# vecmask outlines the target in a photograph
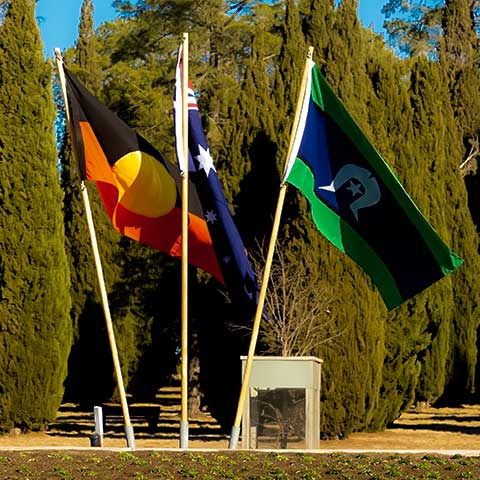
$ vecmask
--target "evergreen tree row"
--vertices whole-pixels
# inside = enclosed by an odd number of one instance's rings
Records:
[[[300,292],[319,307],[315,327],[316,337],[307,354],[322,357],[322,435],[341,438],[353,431],[383,429],[415,401],[459,403],[478,400],[477,337],[480,298],[474,283],[480,271],[478,251],[479,208],[473,188],[478,182],[475,170],[480,126],[478,42],[473,1],[453,0],[438,2],[434,13],[441,35],[419,39],[416,28],[431,18],[403,19],[403,54],[396,54],[381,37],[359,24],[356,0],[280,0],[272,2],[186,1],[116,1],[119,18],[93,31],[93,0],[83,0],[77,45],[65,53],[65,60],[83,84],[174,162],[172,104],[175,56],[183,30],[190,34],[190,76],[198,95],[210,149],[244,243],[251,254],[261,259],[270,234],[307,47],[314,46],[314,58],[336,93],[399,178],[409,194],[446,243],[465,259],[462,268],[389,313],[369,280],[355,263],[332,247],[314,227],[305,198],[289,188],[278,242],[286,265],[298,265],[305,283],[296,291],[292,280],[270,285],[269,298],[279,298],[278,291]],[[44,62],[33,14],[33,0],[7,2],[6,18],[1,25],[0,50],[8,52],[8,65],[0,54],[0,202],[4,234],[0,244],[0,306],[4,365],[0,389],[8,393],[0,428],[38,428],[51,420],[59,403],[66,373],[65,398],[87,405],[115,396],[115,387],[74,159],[67,133],[60,126],[60,175],[56,169],[49,69]],[[86,185],[91,198],[125,381],[134,398],[151,399],[159,386],[173,379],[178,361],[180,301],[179,263],[114,233],[93,185]],[[240,383],[240,355],[247,353],[248,333],[217,282],[192,269],[190,302],[191,324],[191,414],[206,405],[227,429],[232,425]],[[276,329],[264,324],[257,353],[278,354],[285,350]],[[50,402],[36,418],[22,408],[14,396],[39,397],[38,388]],[[282,300],[284,309],[295,313],[284,318],[285,329],[301,331],[304,313]],[[11,362],[22,354],[34,359],[28,383],[24,366]],[[26,57],[20,51],[36,56],[22,88]],[[36,335],[17,334],[19,323],[32,326]],[[39,115],[43,115],[47,139],[39,141]],[[31,96],[27,89],[43,85],[41,100]],[[292,351],[305,353],[301,333]],[[395,20],[395,2],[387,2],[388,17]],[[28,20],[31,29],[19,35],[20,22]],[[38,241],[48,228],[48,246]],[[45,251],[52,255],[55,269],[48,261]],[[47,363],[43,367],[37,360],[37,352]],[[50,385],[47,389],[42,375],[48,374]],[[37,265],[34,251],[43,252]]]
[[[67,361],[72,339],[72,325],[70,319],[70,277],[65,249],[65,240],[62,207],[63,194],[59,183],[54,133],[55,110],[52,95],[52,70],[44,58],[40,35],[34,15],[35,0],[16,0],[0,6],[5,15],[0,26],[0,342],[0,430],[6,431],[16,427],[26,430],[42,428],[54,420],[63,396],[63,384],[67,371]]]

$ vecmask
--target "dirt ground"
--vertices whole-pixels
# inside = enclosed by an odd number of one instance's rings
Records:
[[[430,408],[419,411],[411,410],[403,414],[390,429],[374,433],[355,433],[343,440],[321,440],[320,450],[388,450],[392,451],[407,450],[427,451],[440,450],[456,451],[461,450],[480,450],[480,405],[466,405],[460,408]],[[16,432],[0,437],[0,449],[49,447],[76,448],[90,447],[90,435],[93,431],[93,413],[77,411],[73,405],[63,405],[56,422],[49,426],[48,432],[23,434]],[[179,423],[178,412],[173,408],[162,408],[156,427],[149,426],[143,418],[132,416],[132,420],[137,448],[171,449],[179,447]],[[189,449],[228,449],[228,435],[222,434],[218,426],[209,415],[205,414],[202,418],[189,421]],[[103,446],[109,448],[125,448],[126,444],[121,417],[108,417],[104,437]]]
[[[447,480],[478,479],[480,472],[480,458],[455,455],[413,455],[321,453],[293,452],[225,451],[161,451],[155,450],[119,451],[86,449],[79,451],[16,451],[4,452],[0,459],[0,478],[12,480],[57,479],[70,480],[92,478],[107,480],[159,480],[219,480],[223,479],[240,480],[310,480],[332,479],[353,480],[388,480],[395,478],[406,480],[417,480],[438,479]]]
[[[196,478],[200,480],[230,479],[235,480],[319,480],[323,479],[387,480],[393,477],[411,480],[437,479],[452,480],[480,478],[480,405],[406,412],[390,429],[376,433],[356,433],[344,440],[322,441],[318,450],[278,450],[266,451],[241,449],[241,442],[237,451],[228,450],[228,438],[208,414],[189,422],[189,449],[179,449],[179,422],[178,407],[162,405],[156,425],[146,422],[144,405],[131,411],[136,443],[136,450],[126,448],[121,415],[108,414],[103,448],[90,446],[90,435],[93,429],[93,413],[80,411],[73,405],[63,405],[55,423],[50,425],[47,432],[23,434],[16,432],[0,437],[0,478],[15,480],[100,478],[106,480],[121,480],[128,478],[139,480],[161,479],[176,480]]]
[[[351,449],[404,450],[480,450],[480,405],[466,405],[459,408],[428,408],[418,411],[413,409],[405,413],[394,423],[393,427],[381,432],[371,433],[355,433],[343,440],[321,441],[321,449]]]

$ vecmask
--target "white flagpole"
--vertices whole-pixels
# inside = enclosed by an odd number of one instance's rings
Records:
[[[182,283],[181,326],[181,410],[180,433],[180,448],[188,448],[188,441],[189,437],[188,428],[188,323],[188,173],[189,169],[188,152],[188,72],[188,33],[184,33],[182,41],[182,103],[182,137],[183,165],[180,165],[182,181],[182,257],[181,261]]]
[[[81,192],[84,205],[97,274],[106,325],[112,356],[115,374],[119,391],[122,409],[125,425],[125,431],[127,447],[133,449],[135,448],[135,442],[134,433],[130,418],[118,353],[108,301],[103,272],[90,205],[87,189],[85,183],[81,179]],[[54,51],[64,100],[68,128],[70,129],[70,113],[68,103],[65,76],[63,68],[63,61],[60,49],[56,48]],[[73,152],[76,158],[76,151],[74,146]]]
[[[240,431],[240,426],[246,398],[248,390],[256,345],[258,337],[271,268],[274,252],[276,242],[286,193],[286,184],[282,179],[272,230],[261,287],[258,300],[252,331],[248,354],[246,362],[235,420],[231,432],[229,443],[229,449],[235,449],[237,448]],[[308,70],[313,53],[313,48],[310,46],[308,52],[297,102],[296,111],[292,128],[290,141],[287,156],[287,163],[291,153],[293,146],[299,122],[301,109],[304,100],[307,81]]]

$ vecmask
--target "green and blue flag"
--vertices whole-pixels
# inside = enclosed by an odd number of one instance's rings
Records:
[[[390,310],[461,266],[462,260],[446,246],[413,202],[387,164],[371,144],[336,96],[316,65],[310,60],[305,95],[291,154],[285,167],[284,181],[296,186],[309,200],[314,221],[318,229],[330,242],[357,262],[371,277],[387,306]]]

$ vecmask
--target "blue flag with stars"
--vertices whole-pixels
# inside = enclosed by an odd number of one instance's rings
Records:
[[[203,128],[195,95],[189,80],[188,91],[188,141],[189,151],[188,160],[189,178],[195,185],[207,224],[225,287],[231,301],[238,308],[252,316],[255,313],[259,290],[255,275],[248,258],[247,252],[234,222],[211,156]],[[184,170],[185,162],[182,149],[181,87],[182,52],[181,48],[178,55],[174,104],[174,114],[177,157],[180,170]]]

